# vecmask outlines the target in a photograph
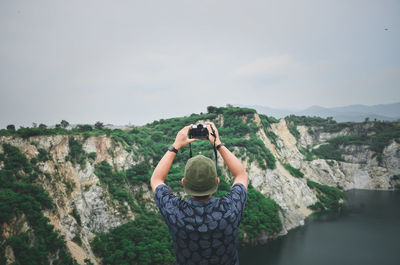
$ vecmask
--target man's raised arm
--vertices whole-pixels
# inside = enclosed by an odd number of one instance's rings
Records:
[[[218,148],[218,150],[234,177],[234,181],[233,185],[240,183],[244,185],[247,190],[248,184],[248,175],[245,170],[238,158],[223,145],[222,146]],[[215,123],[210,122],[207,124],[213,126],[214,130],[215,130],[216,138],[215,145],[217,146],[221,144],[218,131],[214,124]],[[214,138],[211,134],[212,132],[211,127],[207,126],[210,135],[208,140],[212,143],[214,143]]]
[[[169,171],[174,159],[177,154],[173,151],[167,151],[159,162],[154,171],[150,180],[150,183],[154,193],[158,185],[164,184],[167,175]],[[192,142],[196,141],[198,139],[188,139],[188,132],[192,125],[188,125],[183,128],[179,131],[177,135],[174,143],[172,146],[177,150],[183,147]]]

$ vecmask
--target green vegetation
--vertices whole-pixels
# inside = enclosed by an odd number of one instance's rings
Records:
[[[299,169],[295,168],[289,164],[286,164],[282,163],[282,164],[286,170],[288,170],[291,175],[297,178],[303,178],[304,175]]]
[[[282,224],[280,219],[279,214],[280,207],[274,200],[267,198],[258,191],[253,188],[249,187],[247,196],[248,196],[240,228],[242,231],[238,234],[243,237],[243,231],[248,235],[248,239],[252,239],[258,236],[262,231],[266,231],[269,234],[275,234],[282,230]]]
[[[315,154],[320,157],[326,159],[342,160],[341,154],[344,152],[341,149],[342,146],[357,145],[364,145],[369,146],[370,149],[376,153],[377,158],[379,162],[382,162],[382,155],[384,148],[388,146],[390,142],[394,140],[400,143],[400,127],[397,123],[383,122],[373,122],[370,127],[362,130],[360,129],[355,135],[341,136],[333,138],[328,140],[328,144],[320,146],[319,148],[314,150]]]
[[[134,203],[132,196],[129,195],[129,191],[125,189],[127,185],[125,173],[124,171],[118,171],[113,169],[106,161],[102,161],[102,163],[96,166],[94,172],[102,182],[106,184],[108,190],[112,197],[122,203],[126,201],[130,203],[133,207]]]
[[[96,152],[92,152],[88,154],[88,158],[94,160],[95,160],[97,156]]]
[[[259,116],[265,133],[267,136],[275,146],[275,147],[279,149],[279,145],[277,144],[278,136],[273,132],[271,127],[271,123],[277,123],[280,121],[273,117],[269,117],[265,115],[261,114]]]
[[[342,161],[343,147],[351,145],[365,145],[375,152],[379,163],[382,163],[382,153],[384,148],[389,145],[391,141],[395,140],[400,143],[400,127],[398,123],[377,121],[371,123],[367,120],[363,123],[348,122],[338,123],[330,117],[326,118],[298,116],[291,115],[285,118],[288,123],[289,129],[293,135],[297,138],[299,134],[296,128],[299,125],[314,127],[308,131],[312,134],[316,131],[331,133],[342,131],[343,129],[347,129],[350,135],[336,137],[328,140],[327,144],[322,145],[318,148],[313,150],[313,154],[320,158]],[[312,159],[312,155],[306,155],[307,160]]]
[[[261,168],[265,169],[270,168],[275,168],[275,158],[260,139],[256,135],[259,129],[254,120],[255,110],[251,109],[230,107],[226,108],[220,108],[209,106],[207,114],[193,114],[188,117],[174,118],[166,120],[162,119],[149,124],[141,128],[134,129],[136,139],[142,139],[138,142],[144,144],[139,147],[138,153],[147,155],[157,161],[159,160],[164,152],[167,145],[173,142],[177,132],[186,125],[195,123],[200,120],[207,120],[214,121],[219,131],[221,138],[228,147],[234,147],[238,148],[238,156],[243,157],[248,157],[250,162],[257,161]],[[203,141],[197,141],[192,144],[194,153],[200,153],[213,159],[213,152],[210,143]],[[188,154],[183,155],[179,155],[175,161],[182,167],[186,161]],[[221,127],[217,119],[219,115],[223,115],[223,124]],[[131,138],[126,136],[123,140],[130,142],[125,138]]]
[[[72,163],[77,163],[83,168],[85,167],[86,159],[87,155],[84,150],[83,151],[82,145],[79,141],[74,138],[75,137],[70,136],[69,139],[69,152],[68,156]]]
[[[65,129],[66,128],[69,126],[69,122],[65,120],[63,120],[60,122],[60,126]]]
[[[9,125],[7,125],[6,129],[10,131],[15,131],[15,125],[11,124]]]
[[[94,128],[90,125],[86,124],[82,125],[77,125],[77,128],[79,132],[86,132],[94,130],[92,129]]]
[[[0,135],[8,136],[12,135],[21,137],[26,139],[32,136],[45,135],[55,135],[59,134],[68,135],[83,135],[86,137],[100,135],[107,135],[112,137],[116,141],[122,143],[125,149],[129,152],[133,150],[136,155],[143,155],[146,160],[159,161],[167,146],[172,143],[177,132],[186,125],[195,123],[200,120],[208,120],[213,121],[217,124],[221,137],[229,147],[238,147],[241,158],[247,156],[251,162],[257,161],[261,168],[265,169],[269,168],[271,169],[275,168],[275,158],[256,135],[259,129],[254,120],[255,109],[228,107],[217,107],[209,106],[207,114],[193,114],[187,117],[167,119],[162,119],[141,127],[137,127],[126,131],[118,129],[113,130],[105,128],[100,122],[96,123],[94,128],[90,125],[80,125],[70,130],[64,129],[69,126],[68,122],[64,120],[55,128],[21,128],[15,131],[9,130],[0,130]],[[73,162],[84,166],[85,155],[77,140],[72,136],[70,137],[71,153],[69,156]],[[196,151],[211,156],[212,152],[209,143],[199,141],[193,144]],[[266,123],[278,122],[274,118],[263,115],[262,120]],[[270,131],[266,131],[267,135],[274,143],[277,136]],[[217,119],[218,115],[223,115],[223,126],[219,126]],[[185,161],[187,157],[187,156],[176,159],[181,163]],[[135,151],[131,148],[135,143],[138,147]],[[72,151],[72,147],[77,148]]]
[[[96,129],[100,130],[104,128],[104,124],[103,123],[98,121],[99,122],[96,122],[94,126],[95,128]]]
[[[400,180],[400,174],[396,175],[391,176],[391,180],[397,181],[395,180]]]
[[[176,262],[173,252],[172,240],[167,227],[159,214],[148,213],[138,217],[133,221],[118,227],[110,230],[109,233],[101,233],[96,236],[93,243],[93,248],[96,254],[101,257],[104,265],[139,264],[145,265],[152,264],[158,264],[162,265],[175,264]]]
[[[142,163],[137,164],[131,168],[126,171],[126,176],[130,183],[134,184],[135,185],[145,183],[149,183],[150,179],[150,175],[149,173],[150,169],[150,165],[146,162],[142,162]]]
[[[286,118],[287,126],[289,130],[289,131],[296,139],[297,141],[300,137],[300,133],[297,129],[297,127],[296,123],[292,122],[287,116]]]
[[[113,139],[113,145],[120,145],[136,159],[133,167],[127,170],[117,170],[105,161],[95,166],[95,174],[99,177],[101,184],[119,204],[122,214],[126,209],[125,202],[138,215],[134,221],[96,236],[93,245],[97,255],[103,258],[103,264],[174,264],[174,260],[171,239],[167,229],[159,214],[148,212],[143,197],[143,184],[148,185],[152,171],[174,139],[177,133],[183,126],[201,121],[213,121],[218,127],[223,143],[239,157],[258,164],[263,169],[275,169],[275,158],[258,137],[261,128],[276,147],[279,139],[271,130],[271,124],[278,122],[275,118],[259,114],[262,127],[254,120],[255,110],[244,108],[209,106],[206,113],[194,114],[184,117],[158,120],[143,126],[125,130],[104,128],[102,123],[98,122],[94,125],[80,125],[70,130],[65,130],[70,124],[64,120],[55,128],[27,128],[0,130],[0,135],[28,138],[32,136],[61,134],[69,136],[69,160],[84,167],[88,157],[91,164],[96,158],[96,152],[86,154],[82,146],[84,140],[91,136],[106,135]],[[60,251],[64,249],[59,256],[59,260],[66,258],[61,264],[73,264],[68,259],[62,238],[56,235],[41,211],[52,206],[47,204],[49,197],[42,189],[32,194],[21,188],[23,186],[31,192],[36,187],[33,183],[41,173],[35,163],[50,160],[51,156],[43,149],[38,149],[39,155],[29,161],[15,148],[5,145],[4,154],[0,154],[0,160],[4,161],[4,168],[0,172],[1,181],[6,178],[6,183],[15,183],[0,186],[0,221],[9,221],[13,216],[25,213],[27,220],[32,216],[26,208],[37,213],[38,220],[45,220],[41,226],[46,227],[38,232],[37,226],[31,225],[32,231],[20,235],[12,241],[18,250],[16,255],[20,264],[25,264],[22,255],[22,251],[35,257],[35,246],[39,246],[38,251],[40,258],[55,254],[46,244],[47,237],[51,238]],[[327,144],[313,151],[309,148],[299,150],[309,160],[319,157],[341,160],[341,145],[369,143],[373,150],[381,151],[393,139],[399,139],[398,126],[393,123],[375,123],[359,124],[351,123],[341,124],[329,119],[312,118],[289,116],[286,120],[293,135],[298,138],[300,134],[296,128],[300,125],[314,126],[328,132],[337,132],[350,125],[354,136],[329,140]],[[249,240],[255,238],[262,230],[270,234],[277,233],[283,228],[279,217],[279,206],[272,200],[266,198],[260,193],[249,186],[247,202],[240,230],[240,236],[246,234]],[[316,191],[319,202],[311,208],[315,210],[324,210],[337,207],[344,194],[340,190],[307,180],[308,186]],[[185,164],[189,156],[189,147],[184,147],[177,155],[167,178],[166,183],[176,192],[182,191],[181,178],[183,177]],[[214,154],[211,143],[204,141],[197,141],[192,144],[193,155],[202,154],[214,160]],[[217,171],[221,181],[216,197],[221,197],[230,191],[231,184],[218,167]],[[295,177],[304,177],[301,171],[288,164],[282,164]],[[79,225],[81,221],[75,207],[71,213]],[[65,183],[67,190],[72,190],[74,183]],[[80,237],[75,237],[74,242],[81,242]],[[0,251],[4,251],[4,247],[0,245]],[[10,181],[9,175],[16,179]],[[32,196],[29,199],[20,196]]]
[[[79,226],[81,226],[81,222],[80,215],[78,213],[76,208],[73,208],[72,215],[77,222]]]
[[[165,152],[167,147],[173,142],[178,131],[186,125],[206,120],[214,121],[218,127],[222,139],[231,151],[235,146],[238,157],[249,158],[249,162],[257,162],[262,169],[275,168],[275,158],[257,136],[260,129],[255,122],[254,118],[255,110],[243,108],[235,108],[231,106],[220,108],[210,106],[207,114],[193,114],[186,117],[158,120],[144,126],[132,128],[131,130],[107,129],[99,123],[95,124],[94,128],[89,125],[82,125],[70,130],[65,130],[69,125],[67,121],[62,121],[55,129],[45,128],[21,128],[15,131],[5,130],[0,130],[0,135],[13,135],[25,138],[38,135],[53,135],[57,134],[70,135],[69,140],[70,151],[67,159],[84,167],[87,157],[94,160],[96,153],[86,154],[83,149],[81,141],[74,135],[82,135],[84,139],[91,136],[104,135],[110,136],[113,140],[122,145],[125,150],[134,154],[141,161],[136,161],[136,165],[125,171],[118,171],[104,161],[100,164],[95,166],[95,173],[109,192],[112,198],[119,201],[121,206],[126,202],[130,205],[132,210],[139,214],[143,219],[148,217],[140,191],[133,194],[128,187],[132,185],[148,184],[153,169]],[[189,155],[188,156],[188,147],[178,153],[166,182],[175,191],[182,191],[181,180],[184,174],[184,167]],[[211,143],[204,141],[197,141],[192,144],[193,154],[202,154],[214,160],[214,155]],[[277,137],[270,129],[270,124],[278,121],[274,118],[263,115],[261,120],[267,135],[275,144]],[[221,182],[215,197],[221,197],[229,192],[231,184],[221,175],[221,170],[217,169]],[[267,229],[263,226],[259,227],[248,225],[245,229],[247,233],[254,235],[258,234],[252,229]],[[261,223],[263,218],[271,218],[266,214],[258,214],[257,221]],[[248,208],[250,211],[253,205],[259,207],[257,203],[251,203],[251,196]],[[139,227],[141,223],[135,223],[138,229],[145,230],[149,227]],[[46,159],[45,153],[41,151],[44,156],[40,155],[39,160]],[[79,222],[77,213],[73,211],[74,218]],[[151,258],[159,252],[148,254]],[[265,209],[257,208],[257,212],[267,209],[264,204]],[[223,118],[223,126],[218,122]],[[123,205],[120,210],[124,211]],[[246,216],[243,222],[246,223]],[[253,223],[249,220],[248,224]],[[267,224],[268,220],[263,222]]]
[[[348,122],[338,123],[331,118],[333,117],[323,118],[319,117],[299,116],[291,115],[287,117],[284,119],[288,122],[293,124],[293,126],[304,125],[310,127],[322,127],[324,132],[328,132],[332,133],[334,132],[338,132],[344,129],[345,128],[353,128],[351,127],[356,126],[360,123]]]
[[[300,154],[301,152],[304,156],[306,161],[310,161],[314,160],[314,156],[313,152],[308,149],[310,148],[305,148],[301,147],[299,148]]]
[[[67,251],[63,237],[54,231],[54,227],[50,224],[50,220],[43,215],[42,210],[53,208],[52,200],[46,191],[40,186],[33,185],[40,173],[39,169],[28,161],[18,148],[8,144],[3,144],[4,153],[0,155],[0,160],[4,162],[4,168],[0,169],[0,223],[9,222],[15,217],[21,218],[23,213],[31,229],[24,233],[20,233],[2,241],[0,256],[4,257],[5,246],[11,246],[15,255],[17,262],[14,264],[26,264],[30,265],[43,264],[49,264],[48,256],[52,256],[54,259],[53,264],[78,264],[72,259]]]
[[[22,127],[19,129],[14,131],[12,130],[0,130],[0,136],[10,136],[14,135],[26,139],[33,136],[45,135],[66,134],[71,134],[74,132],[64,129],[58,128],[54,129],[48,128],[26,128]]]
[[[339,161],[343,161],[342,154],[342,152],[339,147],[329,143],[328,144],[324,144],[319,146],[318,148],[313,150],[313,153],[318,157],[324,159],[331,159]]]
[[[320,184],[307,179],[307,184],[309,187],[317,192],[317,197],[319,201],[315,204],[309,207],[311,209],[317,211],[323,211],[340,207],[340,200],[345,198],[344,197],[344,192],[343,192],[336,188],[325,185]]]
[[[45,149],[39,148],[38,151],[39,152],[38,156],[38,160],[42,162],[44,162],[48,160],[50,160],[50,156],[48,152]]]
[[[390,182],[394,189],[399,190],[400,188],[400,181],[399,183],[400,178],[400,174],[396,174],[398,175],[394,175],[390,177]]]

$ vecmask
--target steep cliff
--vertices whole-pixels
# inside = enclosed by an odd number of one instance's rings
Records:
[[[213,120],[220,129],[221,137],[243,162],[248,172],[253,187],[279,205],[279,215],[282,223],[280,233],[261,231],[257,238],[247,239],[245,228],[243,241],[264,241],[270,237],[286,234],[289,230],[304,223],[304,219],[315,210],[323,195],[315,186],[309,184],[314,182],[344,190],[356,188],[361,189],[393,189],[398,185],[400,170],[400,154],[399,133],[387,141],[387,145],[378,153],[367,144],[344,144],[339,146],[341,160],[323,159],[318,154],[318,148],[331,143],[330,139],[353,135],[356,129],[349,125],[332,132],[321,126],[309,126],[296,124],[287,119],[275,120],[251,111],[229,110],[214,109],[203,115],[195,115],[179,120],[161,120],[151,124],[125,132],[120,130],[111,131],[69,132],[65,131],[34,136],[20,135],[11,132],[5,133],[0,138],[0,169],[5,171],[9,162],[4,146],[16,147],[26,158],[29,164],[37,174],[36,178],[30,181],[33,185],[40,186],[49,194],[54,207],[41,212],[64,238],[66,246],[72,257],[80,264],[101,264],[101,259],[93,250],[93,239],[96,233],[103,233],[134,220],[145,212],[157,212],[148,184],[151,168],[156,164],[178,130],[167,127],[174,123],[177,129],[183,125],[201,120]],[[32,230],[31,222],[27,221],[23,212],[16,210],[12,218],[2,219],[1,251],[5,257],[4,263],[9,264],[19,260],[9,239],[22,233]],[[178,183],[182,173],[178,166],[169,176],[169,184],[174,190],[179,191]],[[211,157],[213,154],[208,143],[198,143],[193,149]],[[225,178],[228,185],[231,178],[230,174],[220,157],[219,162],[220,172]],[[187,158],[187,152],[177,157],[176,163],[182,167]],[[358,133],[363,130],[367,133],[372,124],[359,124]],[[29,175],[25,169],[15,172],[17,179]],[[51,265],[58,257],[58,250],[47,258]],[[227,139],[231,134],[234,139]],[[238,123],[230,124],[234,120]]]

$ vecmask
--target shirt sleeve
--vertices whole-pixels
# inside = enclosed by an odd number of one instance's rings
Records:
[[[161,184],[156,188],[155,193],[155,201],[157,206],[165,220],[167,223],[169,219],[168,216],[174,212],[180,199],[179,197],[175,196],[167,185],[163,184]]]
[[[247,198],[247,193],[246,189],[243,184],[239,183],[237,183],[232,187],[230,192],[226,195],[224,196],[224,200],[231,204],[237,212],[242,213],[244,209],[246,200]]]

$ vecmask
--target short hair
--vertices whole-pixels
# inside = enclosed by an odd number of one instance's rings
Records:
[[[198,196],[192,196],[195,198],[199,200],[203,200],[208,198],[210,195],[209,193],[208,195]]]

